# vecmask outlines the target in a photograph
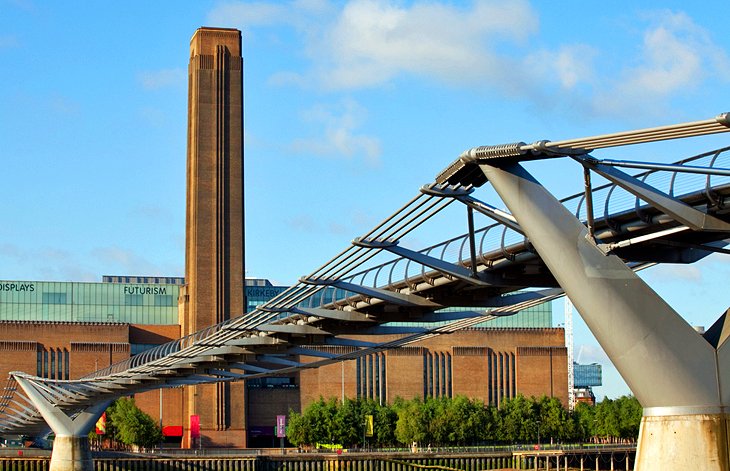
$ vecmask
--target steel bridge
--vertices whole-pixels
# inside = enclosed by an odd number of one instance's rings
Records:
[[[730,147],[721,148],[669,164],[599,159],[592,154],[595,150],[730,131],[730,113],[707,120],[577,139],[476,147],[465,151],[400,209],[282,294],[246,314],[153,349],[76,380],[53,380],[13,371],[0,399],[0,434],[40,434],[50,426],[58,435],[84,436],[108,404],[117,397],[160,388],[247,379],[283,374],[351,359],[479,324],[568,294],[645,409],[645,419],[693,415],[724,415],[730,389],[719,387],[730,380],[730,370],[720,367],[730,352],[721,348],[725,339],[724,316],[702,338],[634,273],[657,263],[692,263],[714,253],[728,254],[730,231]],[[524,160],[570,158],[583,170],[583,191],[559,202],[519,164]],[[463,233],[423,249],[404,246],[446,214],[458,214]],[[509,210],[476,198],[478,190],[489,182]],[[403,334],[398,340],[382,343],[364,340],[374,334]],[[491,223],[478,229],[475,221],[487,217]],[[414,321],[431,327],[407,327],[402,323]],[[623,172],[621,168],[641,170],[636,176]],[[597,174],[605,184],[596,185],[591,181]],[[335,355],[331,346],[347,347]],[[727,463],[727,442],[722,453]]]

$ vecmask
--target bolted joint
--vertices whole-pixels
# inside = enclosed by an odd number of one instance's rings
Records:
[[[355,246],[364,248],[379,249],[386,249],[390,247],[398,246],[398,240],[394,241],[386,240],[382,241],[370,239],[368,239],[361,237],[353,239],[352,244]]]

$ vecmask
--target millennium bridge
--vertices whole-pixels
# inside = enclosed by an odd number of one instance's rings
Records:
[[[659,263],[693,263],[713,253],[726,254],[730,228],[730,146],[668,163],[617,160],[599,157],[623,146],[689,138],[730,131],[730,113],[706,120],[577,139],[483,146],[466,150],[397,211],[289,289],[250,312],[140,354],[77,380],[53,380],[13,371],[0,399],[0,434],[41,434],[49,428],[56,433],[51,469],[92,469],[86,434],[113,399],[140,392],[183,385],[236,381],[282,374],[348,360],[462,329],[567,295],[644,408],[635,469],[728,469],[727,407],[730,403],[730,356],[723,312],[714,326],[701,336],[635,273],[639,270]],[[556,199],[520,162],[543,159],[568,159],[578,168],[580,192],[563,200]],[[422,240],[450,228],[455,233],[428,247],[406,247],[408,241]],[[398,340],[381,343],[366,341],[364,335],[401,334]],[[477,196],[497,194],[502,203]],[[433,327],[405,327],[403,321]]]

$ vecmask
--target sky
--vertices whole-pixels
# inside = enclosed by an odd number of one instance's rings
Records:
[[[246,274],[289,286],[321,265],[412,197],[467,147],[523,141],[558,140],[710,118],[730,109],[730,37],[726,32],[730,3],[724,0],[702,2],[470,1],[353,1],[298,0],[286,2],[144,1],[70,3],[58,1],[0,0],[0,280],[100,281],[103,274],[183,276],[184,272],[185,179],[187,80],[190,36],[201,26],[233,27],[243,30],[245,121]],[[641,274],[691,324],[709,327],[728,306],[723,287],[730,271],[726,258],[715,256],[689,266],[660,266]],[[730,134],[596,152],[597,157],[671,162],[730,143]],[[575,350],[580,362],[604,364],[604,386],[596,389],[599,398],[630,393],[589,331],[576,315]],[[559,198],[582,191],[582,171],[572,162],[533,163],[528,169]],[[562,323],[562,302],[554,303],[554,323]],[[465,233],[463,217],[455,227],[440,227],[434,234],[450,229]],[[477,197],[500,207],[487,191]]]

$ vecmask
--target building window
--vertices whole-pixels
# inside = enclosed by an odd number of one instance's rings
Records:
[[[361,390],[361,357],[357,357],[356,362],[356,387],[357,397],[358,399],[362,397]]]
[[[64,379],[63,374],[63,367],[64,363],[63,358],[63,351],[59,348],[57,351],[57,371],[56,378],[60,380],[60,379]]]
[[[174,305],[173,295],[155,295],[155,306],[168,307],[173,307]]]
[[[125,305],[130,306],[142,306],[144,303],[144,299],[143,295],[139,294],[125,294]]]
[[[67,298],[66,293],[50,292],[46,292],[42,294],[42,304],[67,304]]]

